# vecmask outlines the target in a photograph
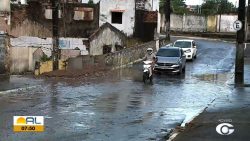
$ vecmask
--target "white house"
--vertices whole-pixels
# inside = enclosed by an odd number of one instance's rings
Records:
[[[100,26],[107,22],[108,22],[118,29],[125,33],[127,36],[131,36],[133,35],[135,20],[135,1],[133,0],[101,0],[100,3],[100,11],[99,24]]]
[[[100,2],[100,9],[99,26],[101,26],[105,23],[107,22],[118,29],[124,33],[128,36],[132,36],[134,32],[135,28],[135,14],[137,9],[143,9],[149,11],[159,11],[159,0],[94,0],[95,4],[96,3]],[[87,3],[89,1],[87,0],[82,0],[83,3]],[[160,27],[159,25],[156,31],[160,31]],[[158,22],[160,17],[161,16],[158,16]],[[160,25],[160,21],[159,24]]]

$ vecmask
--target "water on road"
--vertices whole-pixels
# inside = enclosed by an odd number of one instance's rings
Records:
[[[231,69],[234,67],[234,57],[235,51],[234,44],[216,41],[196,40],[198,48],[198,58],[192,62],[187,62],[186,71],[184,75],[173,75],[169,74],[161,75],[155,75],[152,85],[142,83],[142,64],[138,64],[125,69],[115,71],[108,77],[89,82],[89,83],[78,81],[59,81],[52,79],[28,80],[32,78],[12,76],[12,78],[0,83],[0,89],[8,88],[7,84],[11,84],[21,86],[23,79],[32,83],[26,83],[24,87],[35,86],[37,87],[22,91],[3,93],[0,96],[0,110],[1,114],[0,119],[0,128],[2,132],[0,134],[0,140],[17,141],[29,140],[32,141],[67,141],[71,140],[78,141],[129,141],[161,140],[168,134],[170,130],[191,119],[195,116],[211,103],[214,99],[227,96],[231,93],[232,88],[226,84],[232,75]],[[13,133],[12,129],[13,117],[18,115],[34,115],[45,116],[45,132],[41,133]]]

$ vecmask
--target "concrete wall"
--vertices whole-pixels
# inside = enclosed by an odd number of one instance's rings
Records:
[[[145,56],[146,52],[146,49],[150,47],[154,49],[156,52],[156,45],[155,41],[153,41],[148,43],[132,48],[124,49],[124,50],[117,52],[108,54],[103,57],[106,59],[102,59],[103,63],[105,63],[105,65],[110,66],[113,68],[120,68],[130,64],[132,64]]]
[[[146,50],[146,49],[150,47],[156,50],[156,45],[155,41],[152,41],[138,46],[125,49],[116,52],[103,55],[93,56],[82,56],[75,58],[73,58],[69,59],[67,68],[70,69],[83,69],[89,65],[93,65],[108,66],[113,68],[117,68],[124,67],[127,65],[132,64],[137,61],[138,61],[145,56]]]
[[[50,29],[37,22],[29,20],[30,19],[25,19],[22,23],[15,25],[17,26],[12,27],[12,28],[9,32],[9,34],[16,37],[23,36],[28,36],[45,37],[52,37],[52,33]]]
[[[43,51],[47,56],[51,56],[52,46],[52,38],[42,38],[26,36],[21,36],[17,38],[12,38],[10,39],[10,43],[12,47],[34,47],[39,48],[41,47]],[[60,49],[72,49],[79,48],[81,52],[81,55],[87,55],[88,53],[87,48],[86,50],[86,45],[83,44],[83,40],[84,41],[88,40],[85,38],[59,38],[59,45]]]
[[[207,17],[203,16],[191,15],[181,15],[171,14],[171,21],[170,26],[172,31],[191,32],[236,32],[233,28],[233,24],[237,19],[237,15],[221,15],[221,21],[219,15],[212,15]],[[161,27],[162,31],[165,31],[165,15],[163,14],[160,16],[163,17],[161,21]],[[219,29],[220,27],[220,31]]]
[[[0,11],[10,11],[10,0],[1,0],[0,9]]]
[[[5,36],[1,36],[0,34],[0,74],[2,74],[6,72],[6,58],[7,60],[6,55],[7,51],[6,50],[6,43]]]
[[[191,15],[181,15],[171,14],[171,19],[170,24],[171,30],[178,31],[191,32],[189,31],[198,32],[202,32],[206,30],[206,21],[205,17],[201,16]]]
[[[35,75],[39,75],[45,73],[54,71],[53,70],[53,62],[51,61],[45,61],[47,62],[42,62],[41,61],[40,66],[39,68],[35,70]],[[66,66],[64,61],[63,60],[59,60],[58,65],[59,68],[57,69],[61,70],[65,70],[67,68],[65,68]]]
[[[233,27],[233,26],[234,20],[235,22],[238,18],[238,16],[236,15],[221,15],[221,22],[219,23],[220,16],[218,14],[217,19],[217,25],[221,24],[220,25],[220,32],[236,32]],[[219,31],[219,26],[217,26],[217,31]]]
[[[28,72],[33,72],[35,69],[35,63],[36,61],[40,61],[40,59],[42,55],[43,54],[39,52],[40,48],[32,47],[13,47],[11,48],[10,49],[10,73],[14,74],[18,74]],[[65,60],[71,57],[75,57],[80,55],[80,50],[61,50],[61,54],[63,54],[61,59],[64,60]],[[50,70],[50,68],[46,68],[48,69],[42,69],[44,70]],[[42,67],[46,67],[46,65]],[[41,72],[43,72],[42,70]],[[47,72],[49,71],[45,71]]]
[[[183,28],[183,17],[184,16],[180,15],[171,14],[170,18],[171,18],[170,22],[170,26],[171,30],[177,31],[181,31]],[[165,26],[165,23],[162,23],[163,26]],[[164,13],[163,16],[164,17],[165,17]],[[164,19],[165,21],[165,18]]]
[[[112,52],[116,51],[115,50],[115,46],[116,44],[122,46],[124,46],[124,40],[118,35],[117,34],[117,33],[113,31],[109,28],[105,28],[101,33],[100,31],[100,34],[95,38],[91,41],[90,42],[90,55],[102,55],[103,53],[103,46],[106,45],[111,45],[112,47]]]
[[[52,20],[45,16],[47,12],[48,6],[51,6],[51,3],[44,2],[43,0],[36,1],[29,1],[27,5],[22,5],[20,6],[16,4],[11,4],[11,30],[10,34],[17,37],[20,36],[25,36],[48,37],[52,37]],[[61,17],[58,22],[59,28],[59,36],[62,37],[88,38],[99,26],[99,4],[91,5],[79,3],[69,3],[60,7],[64,10],[61,10]],[[75,11],[75,7],[80,9],[86,8],[93,9],[93,19],[86,19],[78,20],[74,19]]]
[[[70,58],[80,56],[81,55],[81,51],[79,50],[63,49],[65,50],[61,50],[61,58],[62,60],[66,60]]]
[[[1,14],[0,12],[0,32],[5,32],[5,33],[9,32],[10,28],[10,15],[5,13],[6,14]]]
[[[37,49],[38,48],[26,47],[11,47],[10,50],[10,73],[12,73],[16,74],[34,70],[35,62],[33,60],[33,54]]]
[[[15,38],[11,38],[10,41],[10,73],[14,73],[16,74],[23,73],[29,71],[34,71],[35,63],[35,61],[40,61],[41,55],[45,54],[49,57],[51,56],[52,46],[52,39],[50,38],[46,38],[44,39],[36,37],[20,36],[22,37]],[[71,57],[75,57],[81,55],[86,55],[89,53],[88,52],[85,45],[83,45],[83,41],[85,41],[85,38],[60,38],[59,41],[59,47],[60,45],[62,59],[67,59]],[[77,46],[80,50],[74,50]]]
[[[181,30],[188,32],[192,31],[197,32],[202,32],[206,31],[206,21],[205,17],[201,16],[191,15],[185,15],[187,16],[183,16],[183,29]]]
[[[216,29],[217,25],[216,27],[217,23],[217,16],[208,16],[207,19],[207,31],[210,32],[216,32]]]
[[[99,26],[100,26],[107,22],[111,23],[113,26],[122,31],[128,36],[132,36],[133,35],[135,19],[135,1],[133,0],[101,0],[100,3],[100,11]],[[112,16],[111,15],[111,11],[114,10],[119,10],[124,11],[123,13],[122,20],[122,24],[112,24],[111,21]]]

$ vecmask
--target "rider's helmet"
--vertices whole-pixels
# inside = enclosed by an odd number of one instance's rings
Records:
[[[148,54],[152,54],[153,53],[153,49],[152,48],[148,48],[147,51]]]

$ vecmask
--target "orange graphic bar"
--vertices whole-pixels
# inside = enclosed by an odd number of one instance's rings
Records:
[[[43,132],[44,130],[44,126],[42,125],[14,125],[13,127],[13,131],[16,132]]]

